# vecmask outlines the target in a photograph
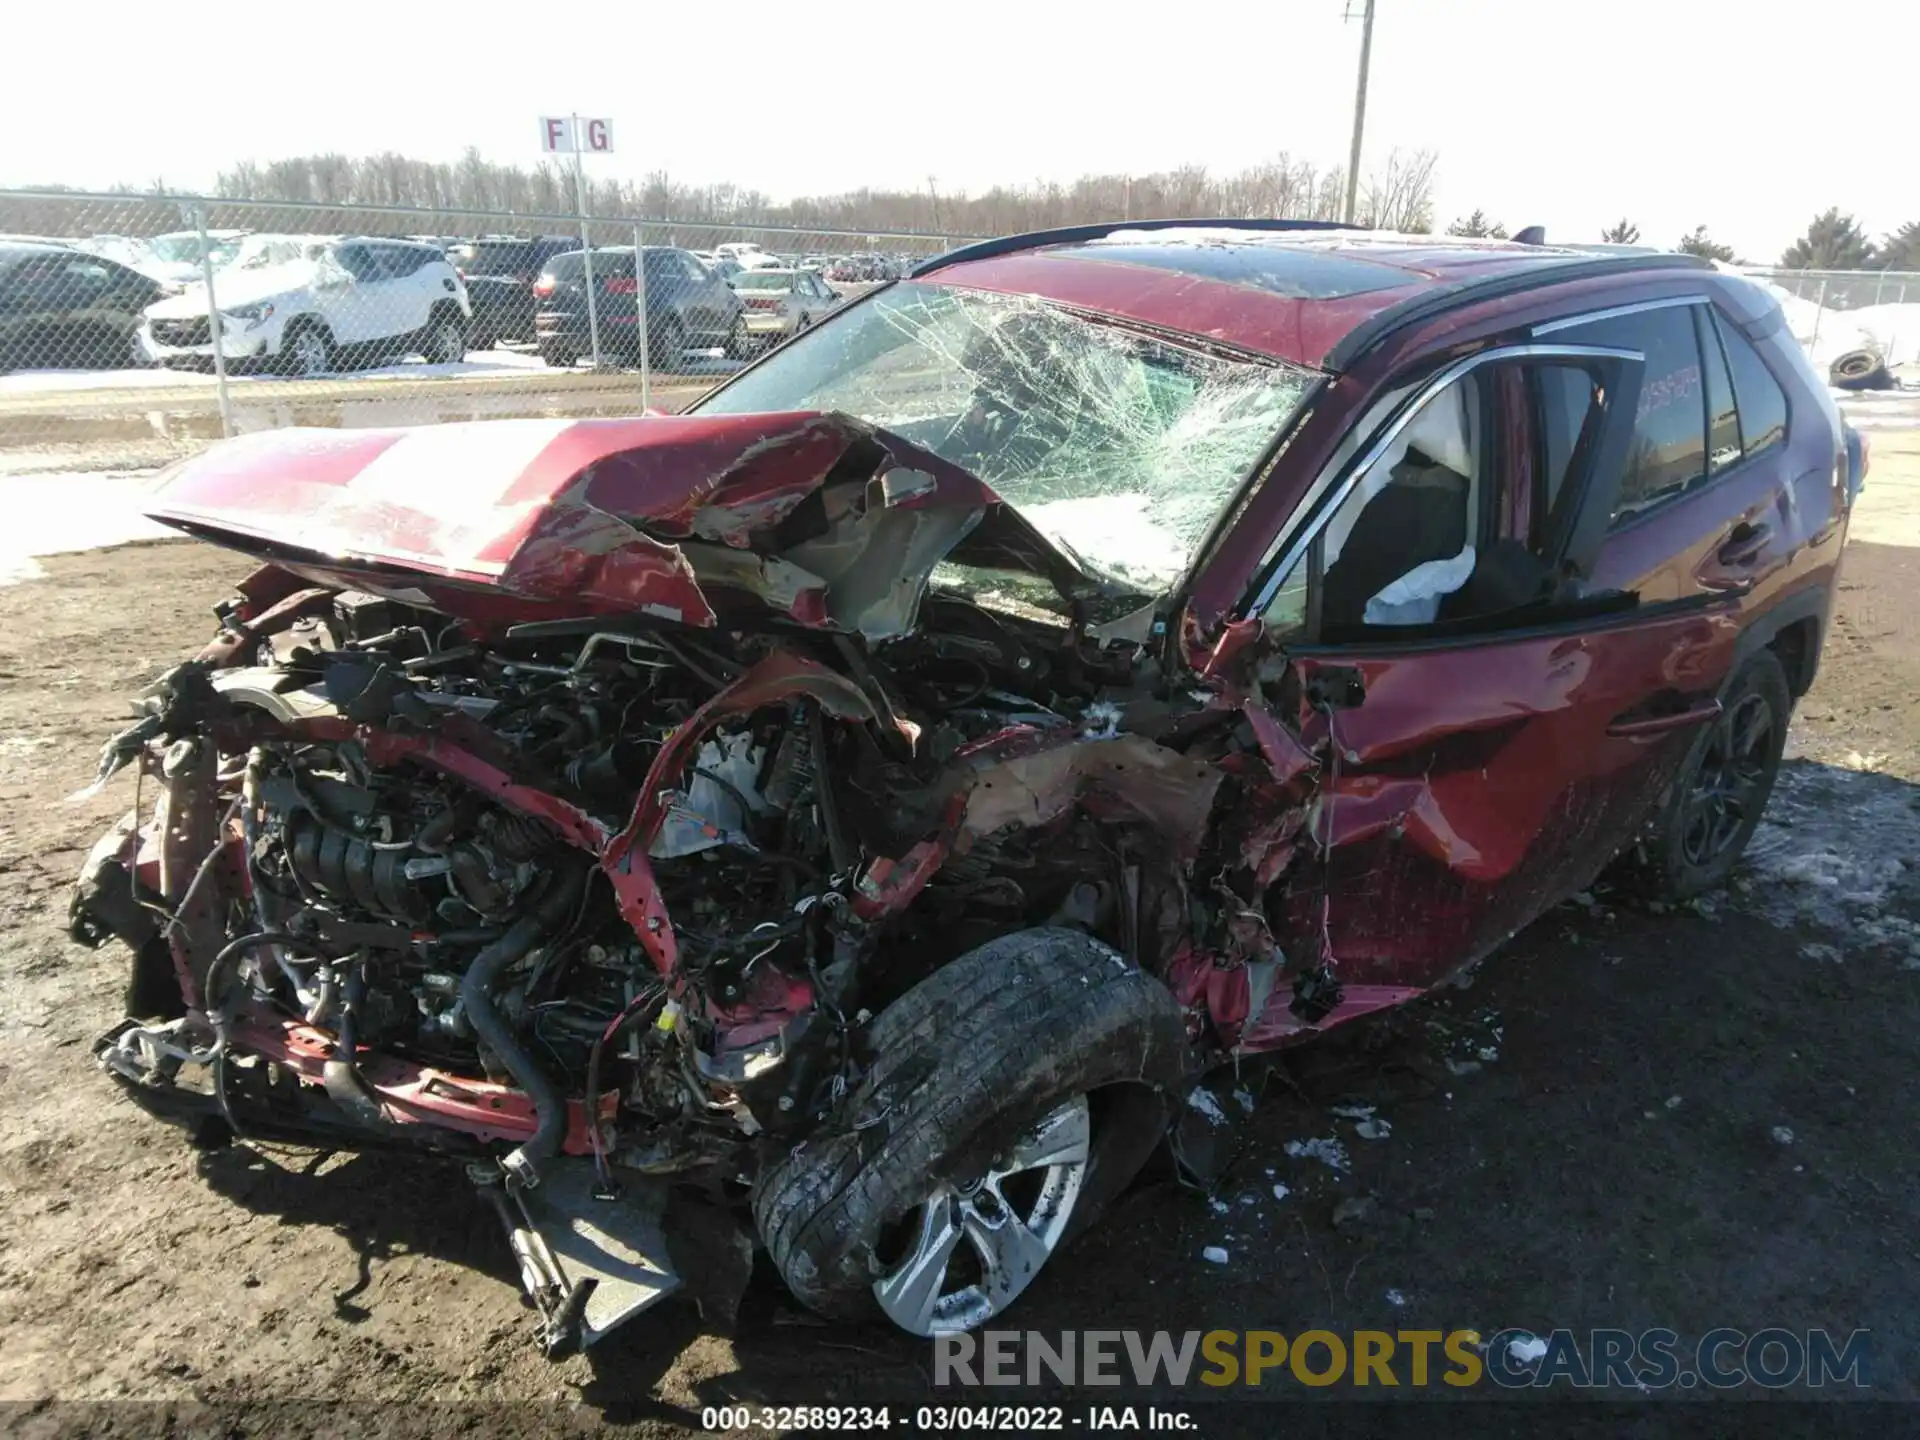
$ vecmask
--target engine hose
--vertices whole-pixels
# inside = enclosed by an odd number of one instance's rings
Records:
[[[556,1155],[565,1136],[567,1113],[564,1099],[555,1083],[541,1070],[494,1005],[490,992],[507,968],[534,950],[555,926],[568,917],[580,897],[584,879],[580,871],[564,870],[529,912],[475,956],[462,981],[460,995],[464,1013],[480,1040],[491,1050],[534,1104],[537,1122],[534,1135],[503,1159],[502,1167],[513,1181],[528,1188],[538,1183],[540,1167]]]
[[[586,1084],[587,1123],[597,1170],[603,1183],[608,1180],[604,1152],[604,1139],[599,1116],[600,1077],[604,1050],[632,1023],[664,998],[664,987],[654,985],[642,989],[610,1023],[594,1043],[589,1055]]]
[[[210,1059],[224,1051],[228,1045],[231,1022],[230,1008],[216,999],[226,985],[227,971],[238,956],[252,949],[265,945],[290,945],[298,942],[293,937],[282,931],[260,931],[234,939],[218,952],[209,965],[203,982],[202,1001],[204,1010],[215,1029],[215,1045],[205,1058]]]

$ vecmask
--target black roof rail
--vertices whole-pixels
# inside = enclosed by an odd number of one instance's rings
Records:
[[[1711,262],[1699,257],[1680,254],[1592,256],[1563,263],[1532,264],[1477,279],[1437,284],[1374,314],[1346,334],[1323,358],[1323,369],[1342,372],[1397,330],[1465,305],[1554,284],[1616,274],[1673,269],[1713,269]]]
[[[910,271],[908,278],[917,278],[948,265],[986,259],[1033,248],[1098,240],[1120,230],[1148,230],[1220,228],[1271,231],[1325,231],[1357,228],[1336,221],[1219,217],[1211,218],[1175,218],[1129,221],[1125,220],[1064,227],[995,238],[964,246],[923,262]]]

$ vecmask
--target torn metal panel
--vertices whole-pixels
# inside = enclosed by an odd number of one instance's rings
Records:
[[[748,597],[801,624],[884,638],[909,631],[932,569],[956,550],[970,563],[1025,568],[1067,589],[1089,583],[1073,564],[972,474],[911,442],[843,415],[799,412],[764,415],[663,416],[621,421],[472,422],[414,431],[340,432],[277,431],[241,437],[169,470],[151,518],[275,560],[287,573],[467,612],[448,584],[501,597],[490,613],[504,624],[548,614],[647,614],[707,628],[725,596]]]
[[[1183,863],[1190,863],[1197,854],[1223,774],[1216,766],[1135,736],[1123,735],[1108,739],[1062,740],[1035,732],[1034,747],[1023,754],[970,756],[966,762],[967,811],[960,832],[968,838],[980,838],[1007,827],[1030,829],[1049,823],[1077,806],[1100,819],[1144,821],[1166,837]]]

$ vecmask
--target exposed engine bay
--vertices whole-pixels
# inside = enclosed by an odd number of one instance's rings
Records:
[[[276,614],[251,626],[235,618],[206,656],[168,674],[139,723],[109,745],[103,774],[131,762],[162,794],[151,820],[135,812],[94,851],[75,904],[75,935],[97,943],[116,933],[138,950],[128,1021],[101,1045],[102,1064],[146,1095],[200,1096],[182,1072],[205,1068],[212,1109],[240,1136],[341,1146],[398,1143],[478,1157],[501,1151],[504,1179],[532,1187],[558,1155],[590,1155],[603,1185],[620,1173],[729,1186],[752,1176],[755,1145],[817,1126],[862,1069],[861,1022],[954,955],[1011,929],[1061,923],[1106,936],[1158,972],[1192,917],[1183,878],[1224,775],[1212,763],[1118,730],[1123,707],[1143,698],[1134,646],[1095,646],[1060,625],[933,594],[920,632],[872,649],[843,637],[701,636],[646,623],[532,622],[480,641],[446,616],[368,593],[294,589],[284,576]],[[1229,711],[1205,724],[1219,748]],[[1147,703],[1161,718],[1200,707]]]
[[[1187,1069],[1398,1001],[1404,987],[1340,985],[1282,875],[1310,866],[1311,758],[1242,689],[1172,673],[1151,612],[1096,619],[1078,573],[969,482],[907,471],[844,426],[804,418],[778,432],[821,447],[819,474],[849,474],[797,591],[766,581],[792,562],[762,497],[777,482],[789,517],[810,491],[752,469],[769,452],[747,449],[690,528],[729,534],[728,547],[662,546],[573,487],[581,516],[549,497],[489,573],[483,546],[450,584],[419,563],[323,556],[272,539],[242,545],[266,556],[200,656],[165,675],[102,757],[101,782],[130,765],[160,797],[100,840],[84,868],[72,915],[77,940],[123,939],[136,953],[127,1020],[99,1042],[100,1063],[155,1112],[233,1136],[337,1148],[399,1147],[457,1156],[502,1219],[554,1353],[590,1342],[678,1282],[653,1263],[668,1186],[737,1201],[770,1159],[827,1130],[875,1064],[868,1023],[950,962],[1015,933],[1086,935],[1185,1013]],[[938,508],[892,581],[863,556],[900,501]],[[1019,573],[984,589],[943,582],[933,569],[967,531],[981,541],[963,563]],[[251,526],[243,488],[173,515]],[[559,582],[582,553],[600,559],[595,588],[569,604]],[[620,1196],[648,1198],[616,1223]]]

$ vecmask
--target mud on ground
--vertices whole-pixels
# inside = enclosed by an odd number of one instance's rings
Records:
[[[1874,1330],[1874,1393],[1920,1399],[1914,1267],[1920,1256],[1914,1037],[1920,997],[1920,548],[1854,544],[1823,674],[1797,721],[1792,766],[1751,868],[1733,891],[1691,909],[1657,912],[1606,886],[1546,917],[1460,987],[1303,1052],[1288,1070],[1241,1077],[1255,1108],[1215,1203],[1169,1182],[1142,1186],[1094,1234],[1058,1259],[1016,1314],[1023,1328],[1243,1329],[1668,1326],[1690,1337],[1717,1325]],[[124,956],[74,947],[63,936],[70,878],[95,834],[131,802],[132,780],[73,804],[130,695],[199,642],[243,561],[197,545],[168,543],[47,559],[47,579],[0,592],[0,1091],[0,1399],[166,1400],[180,1409],[41,1410],[44,1426],[139,1433],[218,1422],[221,1433],[316,1433],[338,1424],[307,1401],[385,1402],[351,1414],[412,1433],[637,1423],[644,1433],[685,1434],[715,1402],[918,1402],[929,1398],[928,1348],[883,1329],[822,1326],[758,1283],[730,1336],[669,1303],[592,1354],[552,1367],[537,1354],[500,1235],[454,1171],[426,1163],[237,1148],[203,1154],[135,1109],[91,1064],[88,1043],[118,1017]],[[1267,1423],[1185,1393],[1212,1435]],[[1286,1141],[1337,1137],[1347,1168],[1285,1154]],[[1332,1105],[1373,1105],[1392,1133],[1368,1141]]]

